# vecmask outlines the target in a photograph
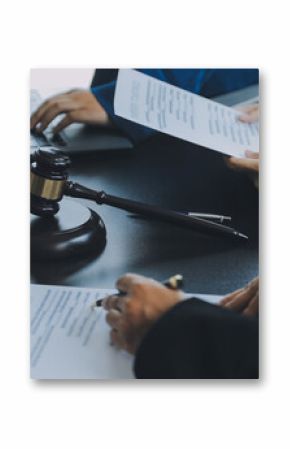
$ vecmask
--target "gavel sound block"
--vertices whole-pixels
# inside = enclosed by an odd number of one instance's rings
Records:
[[[94,251],[98,253],[104,248],[106,240],[106,233],[103,221],[95,212],[83,209],[81,205],[67,204],[62,200],[63,196],[82,198],[93,201],[99,204],[106,204],[130,212],[195,230],[201,232],[212,233],[230,237],[247,238],[247,237],[230,227],[199,218],[188,216],[182,213],[110,195],[105,192],[89,189],[68,179],[68,169],[70,165],[70,160],[68,156],[51,147],[45,147],[35,152],[31,164],[31,213],[39,217],[32,224],[32,233],[31,240],[33,257],[42,257],[49,253],[49,257],[62,257]],[[59,213],[59,202],[63,204]]]
[[[31,256],[33,260],[44,259],[62,259],[70,257],[77,257],[100,254],[104,248],[106,243],[106,231],[105,226],[100,216],[95,212],[83,206],[75,201],[63,199],[61,211],[56,216],[46,217],[32,216],[31,221]]]

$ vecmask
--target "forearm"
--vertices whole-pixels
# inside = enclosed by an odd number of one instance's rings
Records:
[[[258,324],[256,320],[242,317],[238,314],[196,299],[191,299],[177,305],[161,318],[152,328],[144,338],[136,354],[135,367],[135,374],[137,378],[258,378]]]

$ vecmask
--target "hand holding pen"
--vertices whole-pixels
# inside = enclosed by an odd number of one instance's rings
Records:
[[[185,295],[182,291],[178,289],[182,280],[182,276],[178,277],[174,276],[162,284],[154,280],[135,274],[126,274],[117,281],[116,286],[120,293],[114,294],[102,299],[100,304],[94,304],[94,307],[102,305],[107,312],[106,319],[111,329],[110,335],[112,344],[119,348],[124,349],[131,353],[135,353],[144,336],[158,319],[172,307],[181,301]]]
[[[163,285],[168,288],[174,290],[180,290],[183,286],[183,276],[179,274],[175,274],[177,275],[174,275],[162,282]],[[105,298],[100,298],[94,302],[91,306],[92,308],[104,306],[103,302],[109,297],[103,297]],[[119,290],[119,292],[110,296],[116,296],[120,297],[125,295],[126,293],[123,291]]]

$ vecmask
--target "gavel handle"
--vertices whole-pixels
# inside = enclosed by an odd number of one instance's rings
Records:
[[[153,218],[203,232],[227,235],[233,237],[245,237],[244,235],[232,228],[224,225],[199,218],[190,216],[171,210],[161,208],[157,206],[134,201],[115,196],[110,195],[103,191],[97,191],[85,187],[77,183],[67,181],[64,193],[67,196],[92,200],[100,204],[106,204],[130,212],[139,214],[148,217]]]

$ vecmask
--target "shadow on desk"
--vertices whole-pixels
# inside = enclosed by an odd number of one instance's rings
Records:
[[[121,150],[74,157],[70,173],[72,179],[94,189],[103,190],[110,194],[181,211],[208,212],[232,216],[232,226],[249,236],[249,242],[202,234],[176,226],[151,220],[133,218],[126,212],[107,206],[100,206],[84,202],[88,206],[97,211],[104,221],[107,229],[107,245],[100,257],[94,259],[54,263],[44,262],[31,265],[32,282],[106,288],[114,286],[116,279],[127,271],[136,272],[161,280],[179,272],[185,276],[187,290],[202,293],[224,294],[242,286],[258,273],[258,193],[250,179],[243,174],[231,170],[226,166],[223,155],[165,135],[159,135],[132,150]]]

